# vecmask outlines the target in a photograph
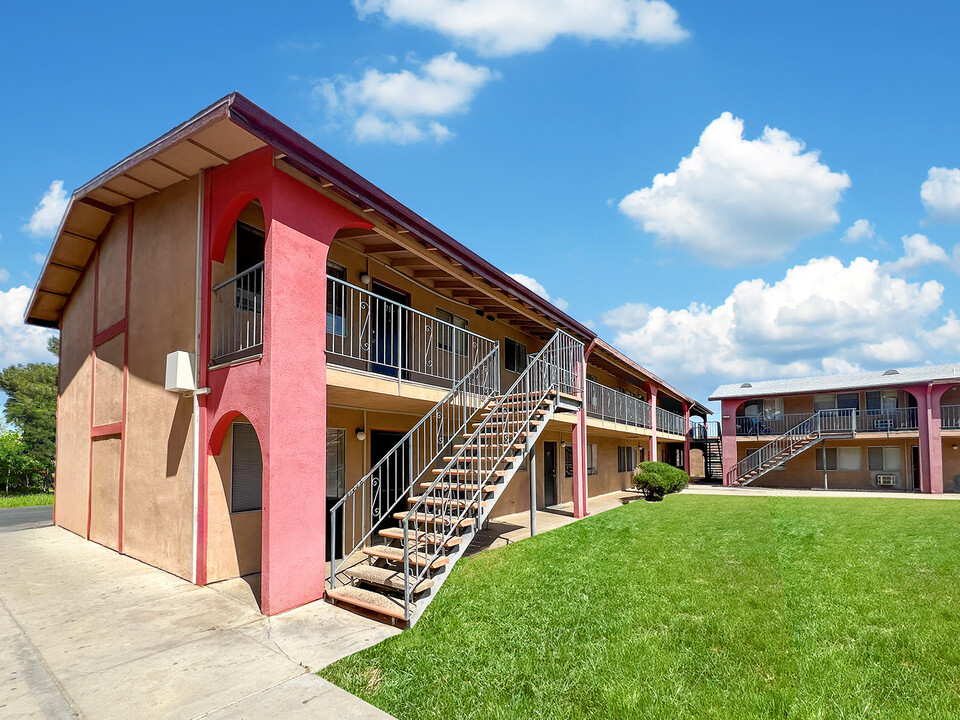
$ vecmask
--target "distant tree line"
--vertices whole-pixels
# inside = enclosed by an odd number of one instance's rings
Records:
[[[0,388],[7,396],[4,408],[4,417],[8,426],[0,431],[0,483],[5,494],[53,489],[55,473],[55,458],[57,383],[57,365],[52,363],[29,363],[10,366],[0,371]],[[59,337],[48,340],[48,351],[59,357]]]

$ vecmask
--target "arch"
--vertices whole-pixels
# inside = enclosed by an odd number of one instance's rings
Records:
[[[241,418],[252,425],[256,433],[262,448],[265,435],[262,429],[258,427],[259,423],[254,420],[250,414],[244,413],[238,410],[229,410],[219,414],[219,415],[210,431],[207,451],[209,455],[215,456],[221,453],[224,440],[229,429],[232,423]]]
[[[266,211],[262,200],[253,191],[245,190],[237,194],[226,204],[221,212],[213,233],[210,253],[212,261],[223,262],[232,231],[242,212],[252,203],[257,203],[261,208],[264,218],[264,230],[266,230]]]

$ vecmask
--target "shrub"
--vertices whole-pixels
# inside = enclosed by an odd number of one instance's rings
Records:
[[[639,464],[633,477],[634,487],[641,492],[648,501],[661,501],[666,494],[678,492],[688,485],[689,479],[688,474],[682,470],[671,465],[660,462],[647,461]]]

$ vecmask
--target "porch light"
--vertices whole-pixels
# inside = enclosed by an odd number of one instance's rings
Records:
[[[955,443],[953,444],[952,445],[952,450],[956,451],[958,449],[958,445]]]
[[[361,284],[365,285],[369,285],[371,281],[370,275],[365,272],[360,275],[360,280]]]
[[[364,428],[356,428],[355,433],[357,440],[361,441],[365,441],[367,437],[367,434]]]
[[[566,448],[567,444],[565,440],[564,442],[563,439],[560,443],[561,448]]]

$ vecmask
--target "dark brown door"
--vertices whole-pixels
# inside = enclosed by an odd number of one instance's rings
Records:
[[[555,442],[544,442],[543,447],[544,483],[544,505],[548,506],[557,505],[557,500],[556,486],[557,484],[557,447]]]
[[[912,463],[911,461],[913,480],[913,488],[915,491],[919,491],[921,486],[920,483],[921,474],[920,467],[920,455],[918,446],[912,446],[911,451]]]

